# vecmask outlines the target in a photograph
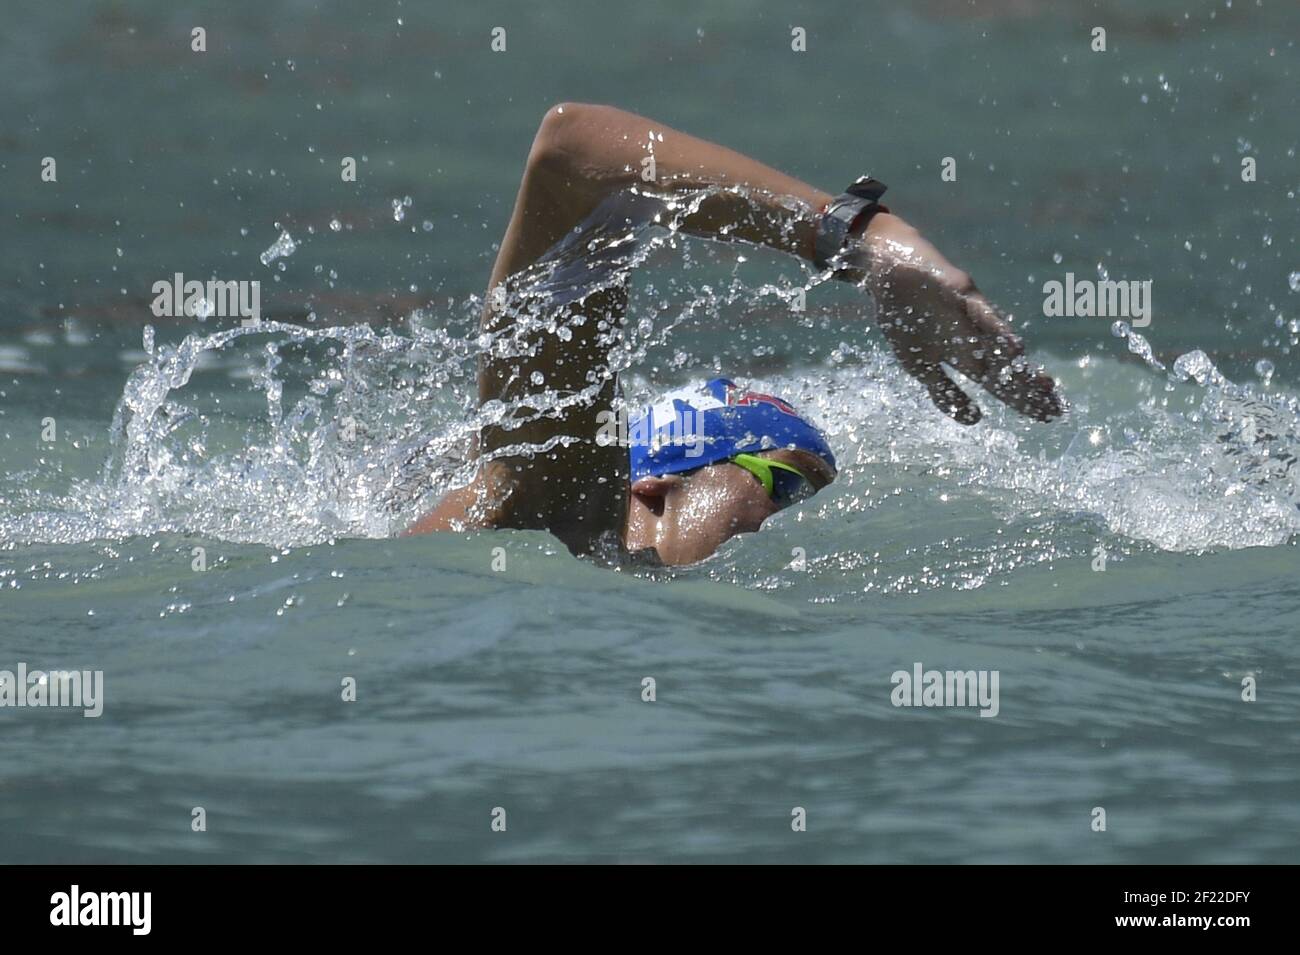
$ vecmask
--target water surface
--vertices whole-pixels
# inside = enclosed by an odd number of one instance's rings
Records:
[[[0,858],[7,862],[518,861],[1285,862],[1300,848],[1297,411],[1296,47],[1300,10],[1276,2],[801,4],[469,6],[446,10],[396,3],[231,2],[213,10],[91,1],[24,5],[0,41],[0,206],[6,235],[0,313],[0,665],[104,670],[105,713],[0,709]],[[632,572],[576,559],[544,533],[394,536],[463,466],[482,291],[533,130],[546,107],[563,100],[611,102],[745,151],[829,189],[868,171],[890,183],[890,200],[1009,310],[1072,404],[1066,421],[1039,427],[993,408],[970,430],[942,418],[887,356],[864,303],[770,254],[660,237],[637,264],[624,379],[630,396],[721,373],[787,397],[826,427],[843,469],[834,486],[692,569]],[[174,273],[263,281],[264,329],[150,316],[151,284]],[[1134,335],[1104,319],[1043,318],[1041,285],[1064,275],[1154,280],[1153,323]],[[1000,714],[891,706],[891,673],[914,665],[1000,672]],[[792,317],[787,292],[808,284],[808,313]],[[789,52],[791,24],[808,26],[809,53]],[[210,50],[191,54],[188,31],[202,20]],[[358,183],[339,182],[342,155],[359,158]],[[58,183],[38,181],[42,157],[58,157]],[[1108,53],[1087,49],[1097,24],[1108,27]],[[495,25],[508,28],[507,53],[489,51]],[[958,158],[957,182],[939,180],[942,157]],[[285,232],[294,253],[260,261]],[[1240,181],[1242,158],[1257,158],[1258,180]],[[807,809],[807,832],[791,831],[792,808]],[[490,831],[494,807],[507,809],[507,832]],[[1107,809],[1107,831],[1091,831],[1093,807]]]

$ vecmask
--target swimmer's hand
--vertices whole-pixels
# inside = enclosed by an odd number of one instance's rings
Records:
[[[876,298],[879,323],[905,370],[926,386],[935,405],[962,424],[976,424],[982,412],[945,372],[942,363],[956,369],[1021,414],[1046,422],[1061,415],[1063,408],[1053,379],[1025,361],[1021,339],[976,288],[969,275],[951,264],[912,227],[895,215],[882,212],[873,217],[858,246],[847,253],[853,279]]]

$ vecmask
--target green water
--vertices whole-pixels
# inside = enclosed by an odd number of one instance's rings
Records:
[[[990,3],[353,4],[264,1],[195,8],[158,3],[14,4],[0,49],[0,667],[102,669],[105,712],[0,708],[0,861],[631,861],[1284,862],[1300,849],[1300,701],[1296,334],[1298,7],[1278,2]],[[392,537],[421,502],[371,493],[409,444],[455,432],[474,364],[429,344],[428,329],[468,337],[534,128],[546,107],[563,100],[609,102],[744,151],[831,190],[867,170],[890,184],[889,200],[1011,313],[1072,404],[1066,421],[1039,427],[994,410],[973,430],[945,421],[891,364],[859,303],[842,289],[813,289],[804,327],[755,290],[802,275],[772,255],[691,245],[656,253],[632,309],[660,327],[706,287],[741,287],[674,328],[627,377],[633,391],[716,373],[748,377],[808,410],[829,432],[843,471],[833,487],[693,569],[631,573],[576,560],[542,533]],[[347,352],[347,335],[298,341],[280,329],[207,348],[151,433],[111,439],[115,407],[162,383],[164,350],[232,323],[153,318],[151,285],[172,275],[262,280],[263,315],[312,328],[370,326],[387,342]],[[1100,275],[1153,282],[1153,321],[1142,333],[1165,368],[1198,349],[1227,379],[1151,367],[1100,319],[1043,317],[1042,282]],[[925,668],[999,671],[1000,712],[892,706],[891,673]],[[367,426],[362,449],[329,444],[330,391],[317,415],[279,428],[266,392],[274,379],[285,420],[335,371]],[[299,249],[267,267],[258,259],[284,229]],[[808,28],[808,53],[790,51],[793,25]],[[341,156],[358,159],[358,182],[340,181]],[[1092,27],[1107,28],[1108,52],[1089,50]],[[207,29],[207,53],[189,50],[194,25]],[[58,182],[40,181],[43,157],[57,158]],[[507,51],[490,51],[493,26],[507,29]],[[791,831],[793,808],[807,810],[807,832]]]

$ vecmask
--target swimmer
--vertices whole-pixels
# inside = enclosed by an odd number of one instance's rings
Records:
[[[538,333],[531,348],[489,352],[479,363],[479,403],[498,400],[514,408],[511,418],[482,427],[474,453],[480,464],[471,483],[451,491],[406,533],[492,528],[545,529],[580,555],[615,547],[669,566],[702,561],[733,535],[756,531],[768,517],[828,486],[837,474],[834,456],[822,433],[787,403],[720,378],[662,397],[627,423],[628,442],[601,440],[617,404],[618,382],[607,361],[627,304],[626,285],[617,283],[560,306],[569,336]],[[875,297],[878,324],[903,368],[924,385],[936,406],[962,424],[974,425],[982,412],[943,369],[947,364],[1021,414],[1046,422],[1063,413],[1053,379],[1022,361],[1023,344],[965,273],[952,265],[917,231],[878,202],[885,186],[864,177],[836,197],[740,154],[612,107],[565,103],[548,110],[534,139],[510,221],[492,272],[481,330],[494,335],[510,332],[514,319],[499,299],[613,196],[652,184],[657,194],[703,197],[680,220],[680,231],[697,237],[750,242],[798,257]],[[561,397],[558,408],[531,409],[526,402],[537,381]],[[643,181],[644,158],[653,152],[653,184]]]

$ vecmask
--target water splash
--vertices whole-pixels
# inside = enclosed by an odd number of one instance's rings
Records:
[[[1284,544],[1300,531],[1300,493],[1294,459],[1300,442],[1297,399],[1279,389],[1231,383],[1202,352],[1189,352],[1166,368],[1143,337],[1121,322],[1114,331],[1145,367],[1102,359],[1083,377],[1077,363],[1049,362],[1076,403],[1070,422],[1046,428],[1024,421],[984,397],[985,421],[972,429],[955,424],[932,407],[922,388],[899,370],[888,349],[868,336],[870,308],[858,306],[853,337],[816,356],[800,349],[801,327],[832,322],[833,309],[796,308],[826,277],[805,273],[781,282],[748,280],[737,263],[723,282],[702,277],[717,267],[681,240],[682,224],[714,190],[672,197],[634,190],[612,199],[546,257],[507,283],[498,306],[515,320],[498,331],[477,330],[483,299],[413,312],[401,334],[360,324],[318,329],[277,322],[187,337],[175,345],[146,342],[147,359],[128,379],[109,428],[111,450],[100,474],[56,494],[10,475],[0,525],[0,542],[65,542],[171,532],[288,546],[344,537],[381,537],[395,533],[474,472],[470,444],[483,425],[514,426],[591,399],[603,382],[564,395],[549,389],[544,375],[522,399],[478,403],[474,380],[480,360],[528,355],[550,337],[566,340],[588,319],[571,307],[645,269],[625,319],[599,330],[610,351],[605,373],[621,376],[629,405],[688,378],[723,372],[744,378],[744,368],[721,367],[717,349],[698,355],[675,340],[694,326],[726,324],[742,314],[779,317],[788,347],[782,364],[752,380],[759,388],[789,397],[828,431],[843,468],[833,487],[773,521],[771,531],[734,541],[696,572],[754,587],[785,586],[754,553],[792,529],[814,528],[821,548],[802,573],[829,594],[857,591],[905,592],[926,587],[976,588],[1027,566],[1088,554],[1101,531],[1118,551],[1146,548],[1183,552]],[[918,513],[899,534],[894,566],[881,529],[886,506],[912,500]],[[743,326],[731,335],[759,365],[772,364],[773,331]],[[990,529],[985,537],[952,529],[930,515],[932,501]],[[206,391],[196,385],[196,370],[227,369],[225,388]],[[558,434],[545,445],[512,444],[496,454],[528,454],[578,436]],[[648,278],[658,254],[672,255],[673,279]]]

